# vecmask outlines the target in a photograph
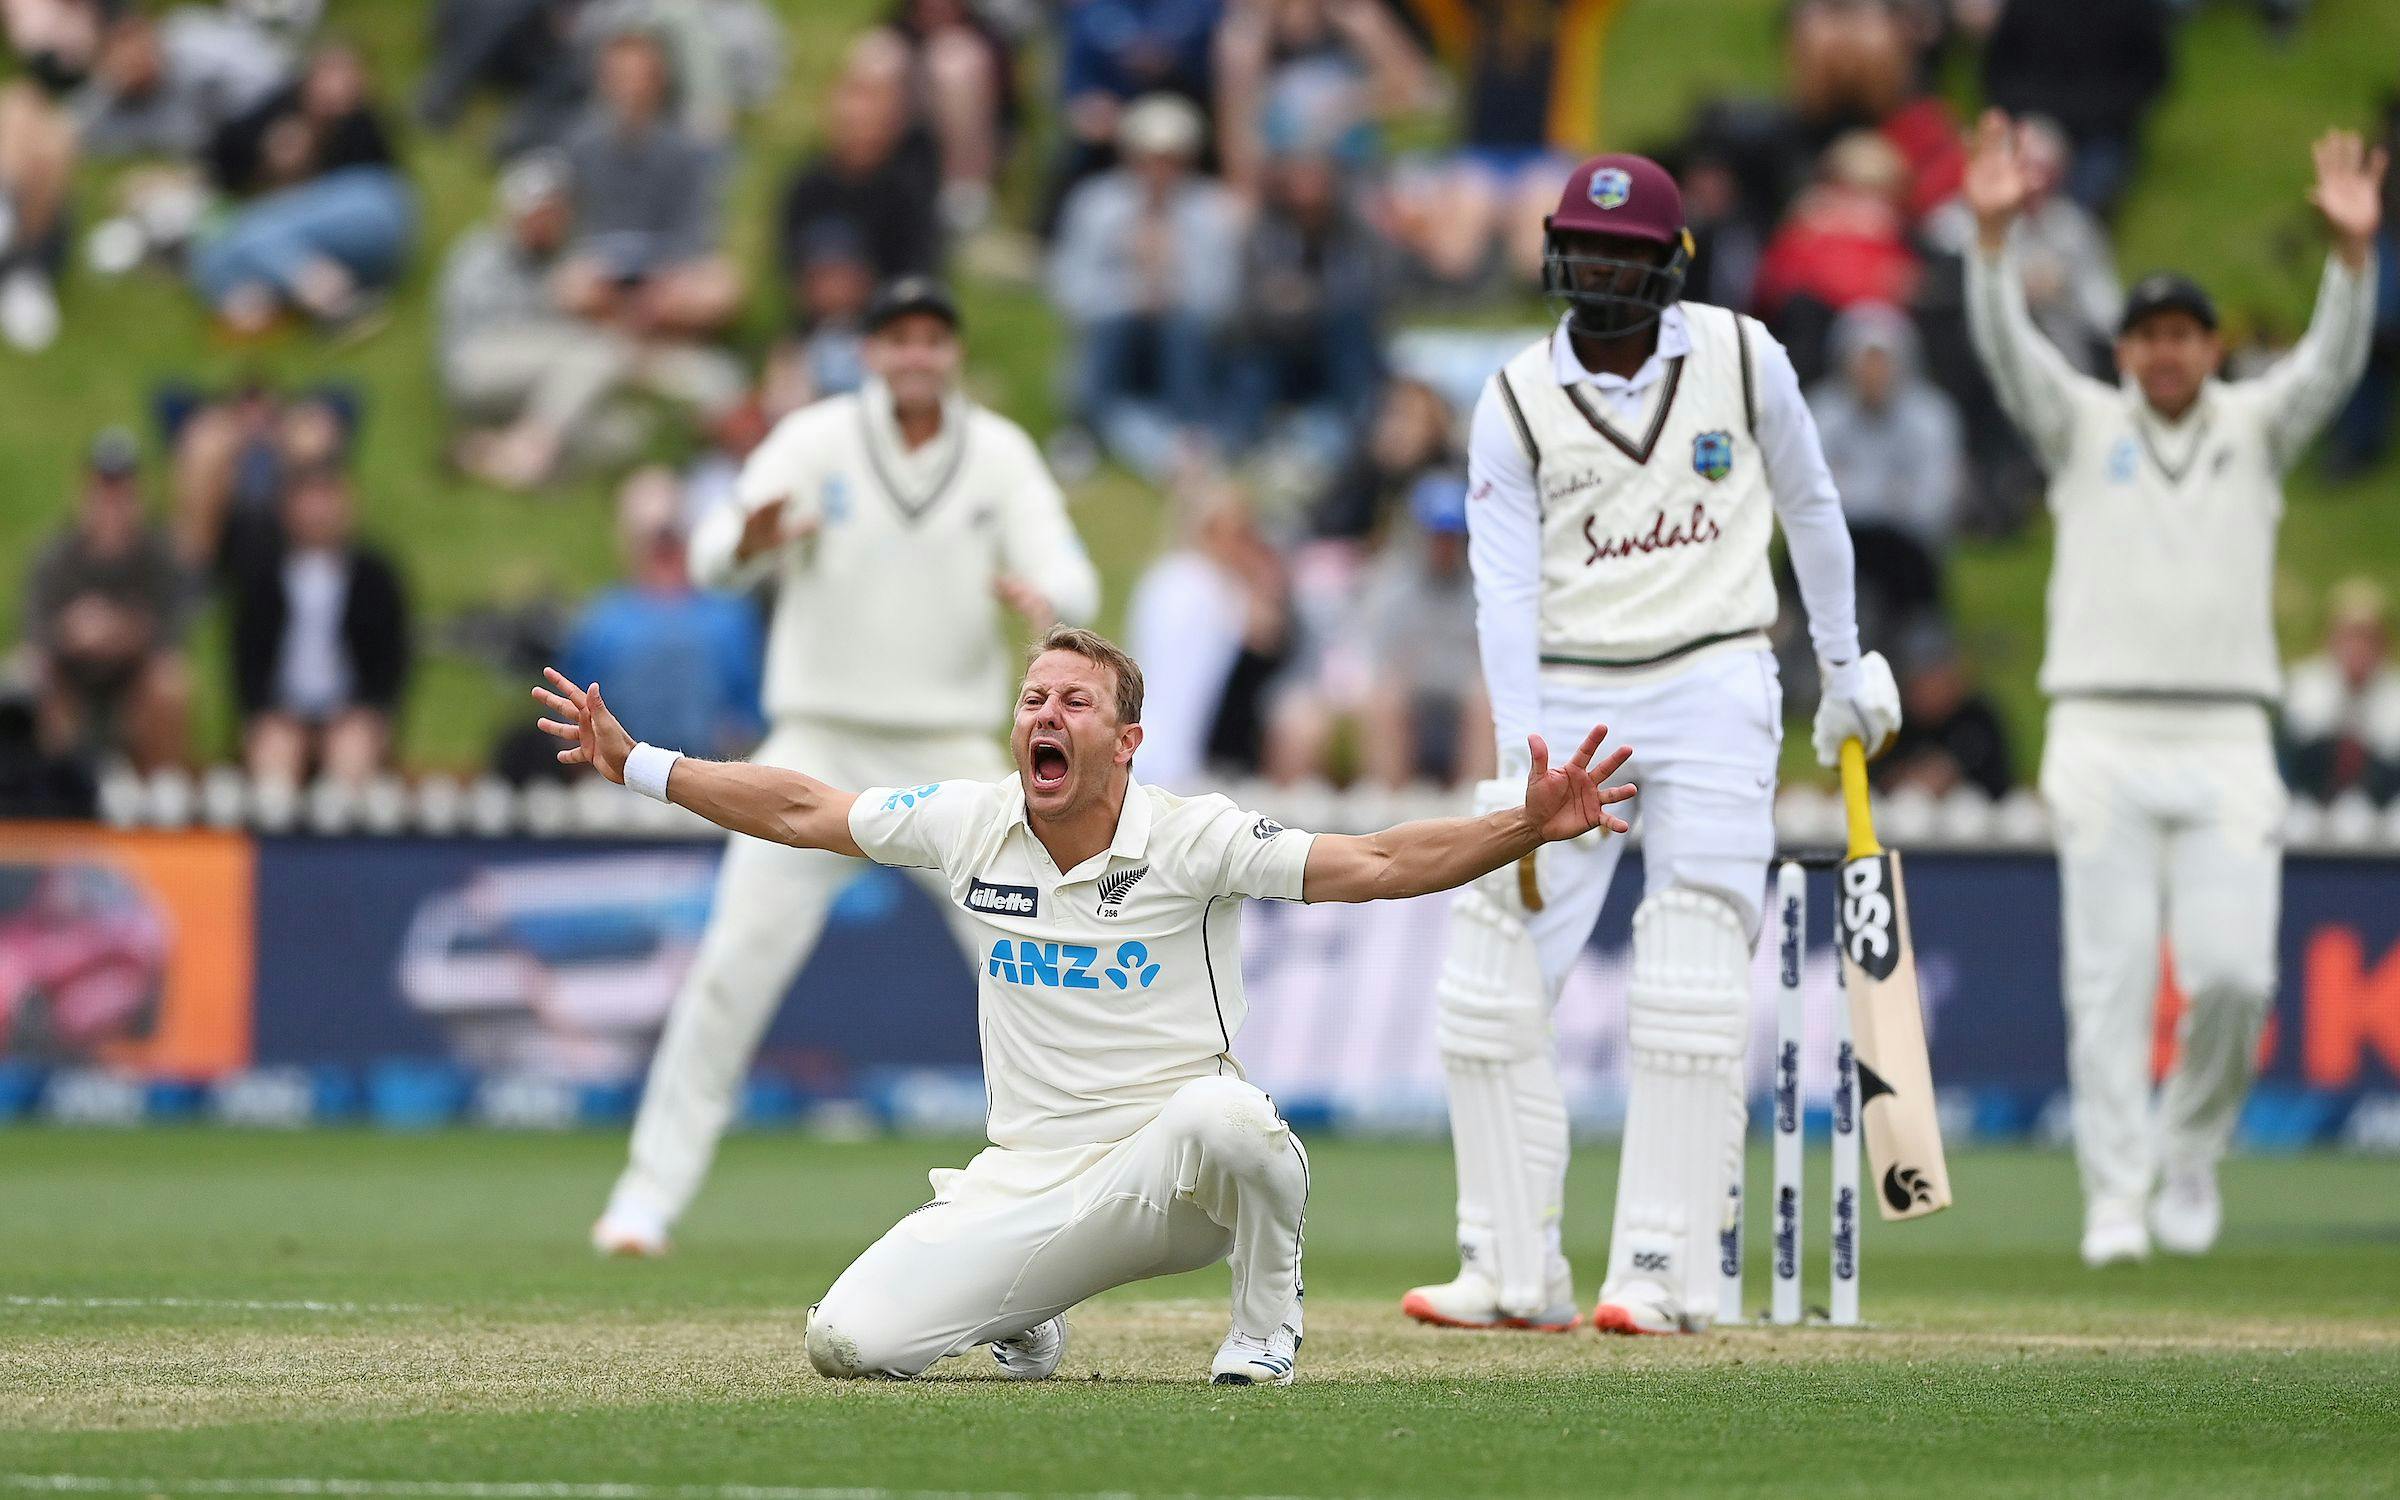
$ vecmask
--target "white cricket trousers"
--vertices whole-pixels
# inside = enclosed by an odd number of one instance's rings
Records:
[[[2225,1149],[2254,1072],[2257,1041],[2274,993],[2281,868],[2279,832],[2288,798],[2276,768],[2266,712],[2248,705],[2158,704],[2067,699],[2052,707],[2039,785],[2055,824],[2062,892],[2063,975],[2076,1148],[2087,1208],[2138,1209],[2159,1172],[2212,1167]],[[2162,931],[2185,1003],[2176,1062],[2152,1111],[2151,1066]]]
[[[865,862],[818,850],[804,850],[737,834],[729,835],[706,931],[668,1019],[650,1070],[632,1136],[629,1162],[611,1203],[669,1224],[685,1210],[706,1175],[765,1028],[820,936],[830,904]],[[998,779],[1007,763],[993,740],[983,733],[878,731],[824,721],[783,719],[751,758],[754,763],[805,772],[838,787],[910,786],[948,778]],[[938,871],[911,871],[943,910],[964,953],[976,946],[967,915],[955,907]]]
[[[1637,784],[1637,797],[1614,810],[1639,824],[1647,892],[1678,886],[1711,892],[1732,902],[1755,938],[1775,836],[1773,804],[1782,728],[1782,690],[1774,658],[1764,650],[1737,649],[1711,654],[1678,671],[1626,681],[1593,674],[1584,682],[1570,669],[1546,669],[1542,682],[1543,732],[1554,762],[1572,753],[1595,722],[1609,726],[1605,751],[1630,743],[1635,753],[1619,776]],[[1627,843],[1623,838],[1587,838],[1545,847],[1537,857],[1544,908],[1525,917],[1553,1002],[1590,936]]]
[[[1220,1076],[1185,1083],[1149,1124],[1060,1177],[1046,1160],[1063,1154],[986,1150],[962,1173],[935,1173],[937,1198],[893,1227],[844,1272],[810,1314],[806,1344],[813,1365],[827,1376],[913,1377],[947,1355],[1023,1332],[1109,1288],[1231,1260],[1233,1327],[1263,1337],[1285,1321],[1299,1323],[1301,1242],[1308,1180],[1306,1154],[1263,1092],[1239,1078]]]

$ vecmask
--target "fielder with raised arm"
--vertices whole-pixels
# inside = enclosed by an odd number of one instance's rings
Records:
[[[1605,785],[1628,752],[1593,763],[1605,730],[1592,727],[1568,762],[1554,769],[1538,736],[1526,746],[1527,777],[1512,807],[1480,817],[1411,822],[1365,837],[1310,835],[1237,808],[1220,794],[1186,799],[1133,781],[1130,765],[1141,742],[1141,671],[1119,648],[1090,632],[1060,626],[1042,640],[1020,686],[1011,740],[1015,774],[849,793],[796,770],[696,761],[632,741],[606,709],[598,683],[580,689],[552,671],[543,728],[575,744],[558,755],[754,838],[926,871],[975,931],[990,1145],[963,1170],[933,1173],[934,1199],[884,1235],[844,1272],[809,1316],[804,1345],[824,1375],[913,1377],[944,1356],[986,1343],[1007,1375],[1040,1379],[1054,1373],[1066,1345],[1065,1312],[1100,1290],[1232,1259],[1232,1328],[1211,1365],[1215,1384],[1290,1384],[1302,1335],[1301,1238],[1308,1181],[1307,1156],[1266,1095],[1245,1080],[1231,1050],[1246,1013],[1239,946],[1240,898],[1359,902],[1443,890],[1514,862],[1545,843],[1626,828],[1607,808],[1633,791]]]
[[[1964,189],[1979,228],[1966,279],[1971,335],[2002,403],[2047,469],[2055,538],[2041,686],[2052,699],[2040,784],[2057,832],[2074,1131],[2086,1205],[2082,1257],[2091,1265],[2145,1258],[2152,1244],[2194,1255],[2213,1245],[2222,1219],[2215,1173],[2247,1091],[2275,980],[2284,789],[2274,760],[2270,716],[2281,678],[2272,615],[2275,535],[2283,510],[2281,477],[2340,406],[2364,369],[2372,341],[2384,152],[2366,152],[2355,134],[2332,131],[2315,143],[2313,200],[2334,235],[2313,318],[2300,344],[2258,378],[2230,384],[2215,376],[2223,355],[2211,299],[2190,279],[2162,273],[2135,284],[2115,344],[2122,380],[2113,385],[2082,375],[2034,329],[2007,243],[2027,190],[2005,116],[1982,120]],[[2149,1073],[2162,927],[2186,1003],[2177,1062],[2153,1111]]]
[[[993,708],[1005,690],[1010,661],[999,605],[1021,614],[1035,627],[1090,618],[1098,607],[1098,578],[1070,524],[1062,495],[1024,431],[960,394],[959,312],[939,285],[914,277],[885,287],[868,312],[865,355],[872,377],[860,392],[816,403],[785,418],[745,463],[733,501],[703,518],[690,545],[693,574],[704,586],[745,588],[771,578],[777,590],[765,671],[771,731],[752,759],[864,784],[1001,774]],[[704,1177],[766,1024],[815,945],[832,900],[860,868],[853,860],[739,836],[728,842],[708,927],[651,1065],[625,1168],[593,1233],[594,1247],[612,1254],[659,1254]],[[966,943],[968,922],[953,912],[952,929]]]
[[[1609,1268],[1594,1319],[1606,1331],[1661,1334],[1707,1327],[1716,1306],[1717,1246],[1744,1132],[1750,962],[1772,848],[1782,694],[1766,631],[1778,612],[1768,544],[1780,518],[1825,679],[1814,746],[1827,766],[1846,737],[1879,752],[1899,726],[1898,693],[1882,657],[1858,650],[1851,543],[1813,425],[1785,350],[1751,318],[1679,300],[1692,249],[1674,179],[1640,156],[1603,155],[1580,166],[1546,226],[1545,286],[1569,305],[1557,330],[1513,359],[1487,383],[1471,423],[1469,521],[1482,664],[1504,761],[1501,777],[1478,788],[1477,807],[1498,807],[1518,795],[1507,762],[1529,732],[1606,719],[1638,742],[1647,891],[1634,917],[1628,1023],[1631,1076]],[[1403,1310],[1431,1324],[1565,1330],[1581,1320],[1560,1231],[1569,1138],[1548,1014],[1601,909],[1622,844],[1566,843],[1479,882],[1456,901],[1438,997],[1458,1181],[1460,1275],[1408,1293]]]

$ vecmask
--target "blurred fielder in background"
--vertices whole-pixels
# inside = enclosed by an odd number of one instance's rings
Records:
[[[991,736],[1011,657],[997,606],[1005,604],[1039,631],[1057,620],[1088,620],[1098,608],[1098,577],[1068,519],[1063,497],[1024,430],[960,394],[960,317],[948,294],[932,281],[910,277],[883,289],[866,318],[865,355],[872,377],[860,392],[819,402],[785,418],[745,463],[733,502],[703,518],[690,543],[692,574],[705,586],[743,589],[770,579],[778,586],[765,671],[770,733],[753,758],[761,766],[802,767],[853,785],[927,783],[949,776],[998,777],[1006,767]],[[654,1058],[632,1136],[630,1160],[592,1234],[596,1249],[612,1254],[658,1254],[704,1177],[767,1022],[815,945],[833,898],[861,869],[856,859],[735,835],[728,842],[708,928]],[[969,921],[928,881],[963,942]]]
[[[1774,840],[1773,801],[1781,736],[1781,690],[1766,631],[1778,612],[1768,546],[1780,518],[1824,677],[1813,743],[1827,766],[1846,737],[1879,752],[1900,725],[1899,695],[1882,657],[1858,649],[1851,544],[1817,434],[1786,352],[1756,321],[1723,308],[1679,301],[1692,249],[1675,180],[1647,158],[1609,154],[1582,164],[1546,224],[1545,286],[1570,306],[1556,332],[1517,355],[1485,385],[1470,432],[1469,530],[1482,664],[1503,761],[1500,777],[1477,788],[1479,809],[1519,796],[1526,734],[1605,719],[1636,743],[1647,892],[1634,917],[1628,1022],[1631,1077],[1609,1270],[1594,1320],[1609,1332],[1665,1333],[1706,1327],[1716,1306],[1717,1244],[1744,1132],[1750,962]],[[1460,1275],[1407,1294],[1404,1311],[1449,1326],[1571,1329],[1581,1318],[1560,1234],[1569,1135],[1548,1013],[1597,919],[1623,844],[1586,839],[1480,880],[1456,901],[1438,1003],[1459,1188]]]
[[[2271,601],[2282,476],[2359,380],[2372,343],[2384,154],[2339,131],[2316,142],[2313,200],[2334,235],[2311,325],[2297,346],[2257,379],[2225,384],[2216,377],[2224,352],[2212,299],[2187,277],[2160,273],[2134,285],[2115,345],[2121,384],[2084,377],[2033,326],[2008,241],[2028,191],[2007,119],[1995,112],[1982,119],[1964,190],[1979,229],[1966,280],[1971,336],[2002,402],[2047,469],[2055,538],[2041,687],[2052,699],[2040,785],[2056,829],[2062,893],[2063,972],[2076,1143],[2086,1205],[2082,1257],[2091,1265],[2146,1258],[2151,1244],[2193,1255],[2213,1245],[2222,1219],[2215,1175],[2253,1074],[2259,1033],[2274,993],[2285,789],[2275,763],[2269,712],[2280,690]],[[2186,1004],[2177,1061],[2153,1112],[2149,1073],[2162,927]]]

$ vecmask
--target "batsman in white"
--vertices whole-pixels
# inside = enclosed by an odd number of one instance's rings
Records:
[[[2194,1255],[2213,1245],[2222,1219],[2215,1174],[2252,1077],[2257,1041],[2274,992],[2284,789],[2274,761],[2269,713],[2280,683],[2271,601],[2282,476],[2355,385],[2371,352],[2384,155],[2342,131],[2315,143],[2312,199],[2334,235],[2313,318],[2298,346],[2255,379],[2225,383],[2213,303],[2193,281],[2162,273],[2134,285],[2116,343],[2119,385],[2081,375],[2033,328],[2008,242],[2027,189],[2004,116],[1981,121],[1964,189],[1979,226],[1966,280],[1971,336],[2002,402],[2047,469],[2055,538],[2041,687],[2052,698],[2040,784],[2058,839],[2073,1119],[2086,1208],[2082,1256],[2091,1265],[2145,1258],[2152,1244]],[[2150,1070],[2162,927],[2186,1004],[2176,1064],[2153,1108]]]
[[[811,1311],[804,1342],[824,1375],[913,1377],[944,1356],[986,1343],[1009,1376],[1042,1379],[1058,1367],[1069,1309],[1100,1290],[1232,1259],[1232,1328],[1211,1366],[1216,1384],[1290,1384],[1302,1335],[1301,1242],[1308,1159],[1266,1095],[1245,1080],[1231,1050],[1246,1013],[1239,946],[1240,898],[1358,902],[1446,889],[1513,862],[1547,842],[1626,828],[1607,808],[1633,789],[1606,785],[1628,752],[1593,763],[1606,731],[1592,727],[1568,762],[1553,769],[1538,735],[1527,744],[1528,775],[1512,807],[1480,817],[1411,822],[1368,836],[1310,835],[1237,808],[1220,794],[1186,799],[1133,781],[1130,765],[1141,742],[1141,671],[1119,648],[1088,631],[1058,626],[1042,640],[1021,683],[1011,740],[1015,774],[850,793],[792,769],[695,761],[630,740],[593,684],[582,690],[552,671],[543,728],[575,744],[559,756],[756,838],[932,872],[986,953],[978,990],[991,1145],[962,1170],[933,1173],[934,1198],[870,1246]]]
[[[860,392],[815,403],[783,419],[743,466],[733,500],[703,518],[690,544],[694,575],[706,586],[744,588],[771,578],[777,590],[765,671],[771,732],[752,758],[761,765],[807,768],[854,784],[930,782],[949,775],[998,776],[1005,766],[993,734],[1012,656],[1002,631],[1002,604],[1042,629],[1058,619],[1087,620],[1098,608],[1098,579],[1034,444],[1019,427],[960,394],[961,341],[957,308],[937,283],[910,277],[883,288],[868,313],[865,355],[872,377]],[[657,1255],[702,1182],[766,1024],[815,945],[834,897],[860,870],[854,859],[738,836],[728,842],[709,924],[654,1058],[632,1136],[630,1159],[591,1234],[603,1253]],[[953,933],[966,945],[968,923],[952,912]]]
[[[1610,1262],[1594,1321],[1608,1332],[1663,1333],[1705,1328],[1716,1303],[1716,1247],[1742,1142],[1750,961],[1774,839],[1772,805],[1781,735],[1781,688],[1766,633],[1778,610],[1768,545],[1780,517],[1824,676],[1814,747],[1828,766],[1845,737],[1880,751],[1899,726],[1898,694],[1883,658],[1858,650],[1851,543],[1813,424],[1785,350],[1751,318],[1679,300],[1692,249],[1674,179],[1647,158],[1608,154],[1582,164],[1546,224],[1545,286],[1569,305],[1556,331],[1509,361],[1485,387],[1471,425],[1469,521],[1481,657],[1503,758],[1502,776],[1477,788],[1481,809],[1515,799],[1509,753],[1529,732],[1605,718],[1637,743],[1647,890],[1634,918],[1628,1021],[1631,1078]],[[1459,1276],[1406,1295],[1408,1315],[1447,1326],[1572,1329],[1581,1317],[1560,1234],[1569,1138],[1548,1014],[1601,909],[1622,844],[1565,844],[1479,882],[1456,901],[1438,999],[1458,1182]]]

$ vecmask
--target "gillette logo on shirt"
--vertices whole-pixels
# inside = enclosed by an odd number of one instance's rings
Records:
[[[1036,887],[985,883],[979,879],[972,879],[966,905],[970,910],[991,915],[1031,917],[1038,915],[1039,896]]]

